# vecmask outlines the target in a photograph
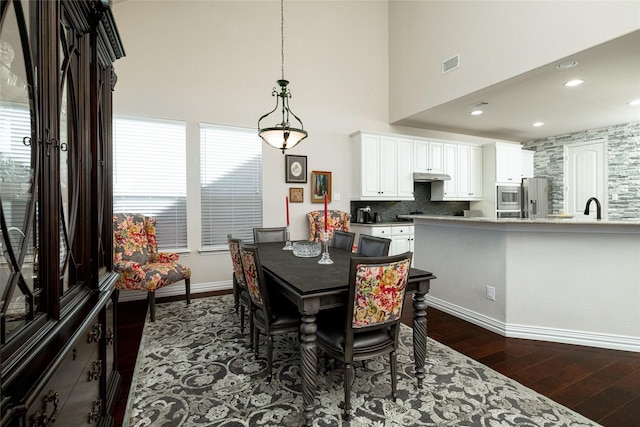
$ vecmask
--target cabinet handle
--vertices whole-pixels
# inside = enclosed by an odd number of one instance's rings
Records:
[[[93,403],[93,407],[91,412],[89,412],[88,417],[88,424],[92,424],[98,421],[99,421],[102,411],[102,399],[98,398]]]
[[[88,372],[88,381],[98,380],[100,378],[102,371],[102,360],[97,360],[92,363],[92,368]]]
[[[114,343],[114,334],[112,329],[111,328],[107,330],[106,335],[106,344],[109,345],[113,345]]]
[[[43,397],[43,412],[37,411],[32,417],[31,427],[43,427],[48,426],[54,424],[56,418],[59,400],[59,393],[51,389],[48,394]],[[49,403],[52,403],[53,407],[51,414],[47,417],[47,408]]]
[[[98,323],[93,326],[91,330],[88,334],[88,343],[97,342],[100,340],[102,332],[102,327],[100,323]]]

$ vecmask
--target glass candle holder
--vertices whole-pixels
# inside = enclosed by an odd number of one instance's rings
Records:
[[[329,239],[328,238],[328,233],[325,229],[324,234],[324,249],[321,257],[319,261],[317,262],[320,264],[333,264],[333,262],[330,257],[329,255],[328,248]]]

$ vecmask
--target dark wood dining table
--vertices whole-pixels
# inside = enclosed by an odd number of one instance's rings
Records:
[[[297,306],[302,318],[300,329],[300,350],[304,424],[311,426],[315,413],[315,400],[317,373],[316,315],[318,311],[346,305],[348,294],[350,260],[355,254],[348,251],[329,247],[329,254],[334,263],[328,265],[318,264],[319,257],[297,257],[289,250],[283,250],[284,243],[258,243],[260,258],[266,280],[275,284],[277,291]],[[413,292],[413,333],[415,373],[420,388],[425,377],[425,364],[427,341],[426,296],[430,288],[430,280],[437,278],[430,272],[411,267],[406,292]]]

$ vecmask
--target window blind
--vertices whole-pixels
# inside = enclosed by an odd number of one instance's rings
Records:
[[[113,150],[114,164],[113,182],[114,202],[114,213],[139,213],[156,218],[156,231],[158,248],[164,250],[185,250],[187,246],[186,175],[186,126],[184,122],[126,117],[115,117],[114,122],[114,146]]]
[[[262,226],[262,145],[255,129],[240,128],[200,123],[200,151],[201,221],[202,225],[201,232],[202,249],[219,249],[227,247],[227,235],[231,234],[236,238],[253,242],[252,228]]]

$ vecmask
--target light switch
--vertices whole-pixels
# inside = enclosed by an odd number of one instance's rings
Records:
[[[333,198],[333,200],[337,201],[341,200],[341,194],[339,193],[334,193]]]

